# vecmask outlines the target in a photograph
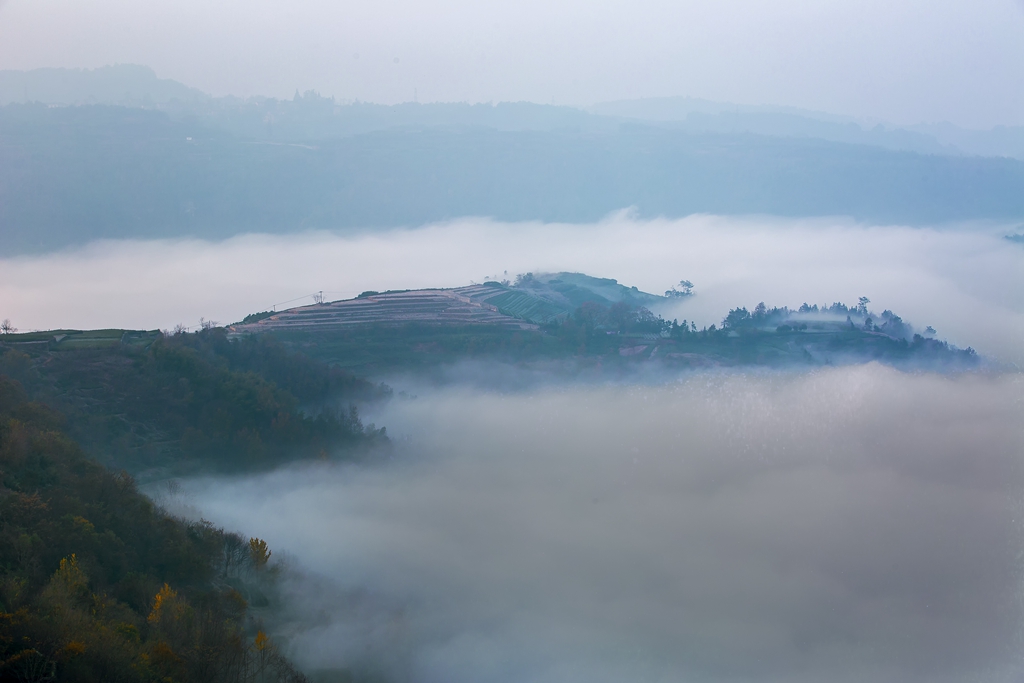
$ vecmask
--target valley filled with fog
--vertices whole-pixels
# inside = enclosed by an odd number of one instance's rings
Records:
[[[257,311],[310,304],[314,291],[330,302],[373,290],[462,286],[534,272],[579,271],[657,294],[687,279],[694,293],[650,304],[660,316],[712,326],[734,307],[822,305],[868,297],[873,310],[891,309],[918,330],[933,325],[939,338],[980,352],[978,370],[910,371],[852,358],[843,366],[670,367],[652,357],[610,372],[569,372],[574,360],[520,362],[468,355],[425,372],[396,366],[373,375],[389,387],[358,406],[369,435],[384,426],[388,435],[350,456],[351,445],[328,445],[319,458],[231,474],[146,475],[143,490],[171,515],[266,539],[278,580],[270,601],[246,595],[280,651],[315,680],[612,682],[617,681],[993,681],[1019,681],[1024,390],[1018,368],[1024,360],[1024,247],[1010,238],[1020,226],[982,222],[932,227],[863,224],[848,219],[712,216],[643,220],[625,210],[594,224],[508,223],[473,217],[401,230],[242,235],[224,240],[121,240],[2,260],[0,290],[22,326],[193,327],[228,324]]]
[[[315,232],[293,240],[251,235],[222,242],[121,243],[103,253],[192,264],[192,287],[205,293],[214,316],[241,318],[230,306],[279,282],[337,289],[328,299],[353,296],[363,289],[462,285],[531,271],[580,270],[658,293],[684,277],[694,283],[694,295],[657,305],[656,313],[710,326],[734,306],[822,304],[864,297],[961,346],[972,345],[988,360],[977,372],[904,372],[876,363],[812,369],[739,367],[671,370],[652,360],[616,376],[586,381],[544,367],[465,359],[429,375],[397,371],[380,376],[396,391],[388,401],[362,406],[363,420],[387,428],[392,444],[356,463],[300,464],[253,476],[184,478],[174,496],[153,495],[172,512],[264,536],[281,558],[283,608],[267,616],[290,657],[307,671],[415,681],[905,681],[1016,680],[1021,671],[1018,654],[1024,387],[1017,371],[1024,329],[1024,248],[1005,238],[1015,226],[968,225],[933,228],[863,225],[839,219],[695,216],[680,220],[641,221],[624,212],[592,225],[505,223],[470,219],[393,232],[345,237]],[[210,259],[252,267],[252,282],[231,290],[201,264]],[[58,256],[83,269],[99,265],[87,250]],[[149,306],[182,304],[154,290]]]
[[[1024,36],[1024,0],[522,1],[426,0],[261,2],[0,0],[0,679],[45,683],[1012,683],[1024,681]]]
[[[1019,681],[1018,643],[1024,386],[1018,374],[913,375],[870,364],[809,372],[701,372],[663,386],[550,387],[520,392],[482,392],[464,387],[416,388],[370,416],[387,425],[395,446],[359,464],[304,464],[256,476],[186,479],[174,497],[158,497],[170,510],[244,531],[258,529],[283,560],[288,609],[273,624],[295,661],[309,671],[344,669],[399,680],[434,681],[821,681]]]

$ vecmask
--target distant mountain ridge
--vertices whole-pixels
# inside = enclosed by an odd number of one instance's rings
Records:
[[[100,104],[130,106],[156,106],[173,101],[194,102],[210,99],[209,95],[173,80],[159,78],[150,67],[130,64],[118,64],[93,69],[40,68],[28,71],[0,70],[0,105],[37,102],[46,104],[71,105]]]
[[[1024,161],[1004,156],[967,156],[923,132],[864,128],[844,119],[785,109],[740,108],[684,98],[661,102],[652,115],[634,102],[585,110],[528,103],[344,104],[310,91],[289,99],[212,97],[138,66],[122,65],[92,70],[47,69],[0,73],[0,119],[0,256],[58,249],[102,239],[219,238],[254,232],[281,234],[314,229],[347,231],[416,226],[475,215],[505,221],[590,223],[627,208],[640,218],[676,218],[698,213],[728,215],[847,216],[860,221],[917,225],[983,220],[1015,223],[1024,220]],[[1014,147],[1019,136],[1016,128],[974,133],[939,126],[937,134],[997,154]]]
[[[683,127],[693,131],[707,131],[818,138],[837,142],[872,145],[888,149],[910,151],[929,154],[962,154],[986,156],[1000,156],[1024,159],[1024,126],[997,126],[989,130],[966,129],[947,123],[896,125],[873,122],[869,123],[855,118],[793,107],[731,104],[687,97],[658,97],[600,103],[585,109],[593,114]]]
[[[173,80],[159,78],[149,66],[120,64],[92,69],[45,68],[26,71],[0,71],[0,106],[17,103],[64,105],[93,104],[158,108],[176,117],[194,117],[236,135],[261,139],[298,140],[325,139],[399,127],[447,126],[479,126],[512,131],[517,130],[607,132],[628,121],[701,132],[810,138],[928,154],[1001,156],[1024,159],[1024,126],[1000,126],[990,130],[968,130],[946,123],[907,126],[867,125],[854,118],[792,107],[742,105],[685,97],[661,97],[605,102],[582,108],[515,102],[491,104],[443,103],[382,105],[358,102],[340,102],[309,91],[291,99],[215,97]]]
[[[627,123],[608,131],[556,130],[502,130],[481,126],[431,126],[394,128],[323,140],[255,139],[235,135],[194,117],[176,117],[155,109],[96,106],[54,108],[38,104],[0,106],[0,254],[40,252],[103,239],[196,237],[214,240],[251,232],[282,234],[313,229],[352,231],[411,226],[475,215],[511,222],[528,221],[591,223],[630,206],[638,218],[674,218],[700,213],[726,215],[849,216],[862,221],[924,225],[977,220],[1019,223],[1024,219],[1024,163],[1015,159],[928,155],[807,138],[697,132]]]

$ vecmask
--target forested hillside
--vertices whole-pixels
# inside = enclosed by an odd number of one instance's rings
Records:
[[[228,340],[223,330],[211,329],[192,334],[154,335],[129,344],[120,341],[91,348],[68,347],[65,339],[55,343],[56,334],[10,335],[0,342],[0,373],[19,379],[32,397],[64,413],[67,431],[91,455],[108,466],[137,473],[152,470],[165,473],[261,469],[301,457],[327,457],[386,440],[381,430],[363,427],[352,404],[387,395],[388,390],[284,348],[269,337]]]
[[[203,522],[189,524],[167,517],[137,491],[129,473],[114,473],[91,461],[61,429],[63,417],[46,406],[30,401],[20,384],[0,374],[0,679],[22,681],[131,682],[298,681],[304,679],[278,653],[275,645],[248,614],[246,596],[259,596],[272,583],[273,571],[267,564],[271,552],[258,538],[248,541]]]

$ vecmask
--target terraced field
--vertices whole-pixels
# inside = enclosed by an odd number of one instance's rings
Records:
[[[494,325],[520,329],[536,329],[536,325],[501,310],[487,300],[511,291],[499,285],[476,285],[455,289],[430,289],[374,294],[357,298],[288,309],[252,324],[231,326],[232,332],[253,333],[272,331],[317,330],[363,324],[391,323],[395,324],[416,323],[462,325],[471,324]]]
[[[237,333],[255,333],[271,331],[319,330],[363,324],[397,324],[414,323],[462,325],[494,325],[518,329],[530,329],[569,316],[582,302],[591,301],[606,305],[621,301],[644,305],[664,298],[620,285],[615,280],[595,278],[579,273],[531,274],[516,286],[494,282],[451,289],[428,289],[371,293],[357,298],[288,309],[251,323],[233,325],[230,330]]]
[[[565,309],[550,302],[520,291],[509,290],[493,293],[485,299],[486,303],[495,307],[501,313],[525,320],[541,323],[546,323],[563,317],[568,313]]]
[[[14,348],[40,348],[52,350],[62,350],[96,348],[113,348],[123,346],[148,346],[160,335],[159,331],[136,331],[117,329],[87,330],[61,330],[0,335],[0,344]]]

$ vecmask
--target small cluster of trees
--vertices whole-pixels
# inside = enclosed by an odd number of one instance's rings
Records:
[[[535,275],[531,272],[526,273],[521,273],[516,275],[512,286],[519,288],[524,288],[528,287],[535,282]]]
[[[857,306],[851,307],[839,302],[826,306],[811,305],[805,302],[797,310],[798,313],[805,314],[828,314],[836,316],[856,315],[863,316],[868,315],[867,305],[871,302],[867,297],[860,297]]]
[[[253,324],[270,317],[274,315],[276,311],[270,310],[266,311],[263,311],[246,315],[241,322],[241,324]]]
[[[789,309],[785,307],[768,309],[764,302],[760,302],[752,312],[743,307],[730,310],[722,323],[722,327],[731,330],[738,330],[746,328],[760,328],[776,326],[789,317],[790,313]]]
[[[585,328],[589,333],[600,332],[635,333],[659,333],[665,329],[668,323],[645,307],[633,305],[627,302],[621,301],[606,307],[596,302],[586,302],[579,307],[572,316],[575,322]]]
[[[608,306],[595,302],[585,302],[571,315],[551,324],[547,331],[552,333],[565,345],[570,347],[579,355],[584,355],[590,352],[602,352],[618,345],[617,334],[661,334],[672,328],[671,324],[645,307],[622,301]]]
[[[867,297],[860,297],[857,306],[851,307],[839,302],[826,306],[809,305],[805,303],[798,309],[797,314],[822,314],[834,316],[846,316],[847,321],[851,328],[858,329],[869,332],[879,332],[895,339],[911,340],[915,335],[913,328],[891,310],[885,309],[878,318],[882,321],[880,325],[868,308],[870,301]],[[928,325],[924,335],[931,336],[935,334],[935,329]]]
[[[741,306],[730,310],[719,327],[715,325],[698,329],[696,323],[688,320],[667,322],[644,307],[621,302],[610,306],[589,302],[579,307],[574,314],[556,325],[553,330],[562,340],[577,345],[577,353],[600,352],[611,345],[599,342],[603,335],[613,333],[659,333],[675,341],[711,341],[741,335],[801,332],[809,327],[802,318],[820,315],[836,318],[845,316],[850,329],[883,334],[893,339],[910,341],[921,335],[914,335],[912,328],[891,310],[884,310],[877,323],[868,309],[869,299],[861,296],[856,306],[848,306],[840,302],[825,306],[812,305],[805,303],[796,311],[783,307],[768,307],[762,301],[751,310]],[[933,335],[935,331],[929,327],[925,334]]]
[[[669,337],[674,340],[681,341],[712,337],[720,331],[713,323],[710,327],[698,328],[695,322],[684,320],[680,324],[677,320],[673,320],[669,327]]]
[[[688,280],[681,280],[678,284],[665,292],[664,296],[670,298],[681,298],[691,296],[693,293],[693,284]]]
[[[0,334],[12,334],[18,331],[16,327],[14,327],[10,319],[6,318],[0,321]]]

